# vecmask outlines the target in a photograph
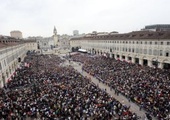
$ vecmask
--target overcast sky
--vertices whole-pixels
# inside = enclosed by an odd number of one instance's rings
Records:
[[[0,35],[10,35],[10,31],[15,30],[19,30],[23,33],[23,37],[34,36],[42,36],[47,37],[53,35],[53,29],[55,25],[59,35],[60,34],[67,34],[72,35],[73,30],[79,30],[79,33],[88,33],[93,31],[104,32],[108,32],[117,31],[121,33],[129,32],[142,29],[145,25],[156,24],[170,24],[170,0],[0,0]]]

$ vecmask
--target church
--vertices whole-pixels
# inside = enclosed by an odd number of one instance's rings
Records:
[[[40,49],[42,53],[44,52],[48,52],[54,49],[59,48],[59,41],[57,33],[57,30],[55,26],[54,25],[53,34],[51,37],[44,37],[46,38],[40,37],[36,37],[36,38],[38,45],[38,49]]]

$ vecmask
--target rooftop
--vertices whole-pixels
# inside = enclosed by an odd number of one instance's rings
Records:
[[[77,38],[73,38],[70,40],[77,40],[88,39],[107,40],[124,40],[128,39],[126,40],[133,39],[170,39],[170,31],[158,31],[160,32],[156,31],[157,32],[153,31],[133,31],[133,32],[121,34],[116,34],[100,35],[89,35],[89,34],[80,38],[81,37]]]
[[[26,42],[37,42],[34,40],[27,40],[17,39],[12,37],[6,36],[2,36],[1,34],[0,39],[0,49],[8,47],[17,45],[22,44]]]

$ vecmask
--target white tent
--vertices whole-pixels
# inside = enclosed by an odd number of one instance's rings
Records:
[[[78,49],[79,52],[83,52],[86,53],[88,51],[84,49]]]

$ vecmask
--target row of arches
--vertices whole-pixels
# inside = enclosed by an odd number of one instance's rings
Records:
[[[92,49],[88,49],[89,52],[94,55],[94,54],[97,55],[102,55],[108,57],[110,57],[114,59],[125,60],[125,61],[134,63],[139,64],[143,66],[157,67],[160,68],[166,69],[170,69],[170,62],[169,64],[168,59],[160,60],[159,59],[154,57],[150,58],[146,57],[147,56],[140,57],[136,55],[137,56],[133,56],[129,54],[128,55],[116,53],[115,54],[111,52],[113,51],[107,52],[105,52],[101,50],[95,50],[93,47]]]
[[[73,52],[77,52],[81,47],[72,47],[71,50]]]
[[[16,73],[14,72],[18,66],[18,62],[16,61],[13,62],[13,63],[6,68],[7,69],[3,71],[0,76],[0,81],[1,79],[0,83],[0,87],[2,87],[9,81],[11,77],[14,77],[12,76]]]

